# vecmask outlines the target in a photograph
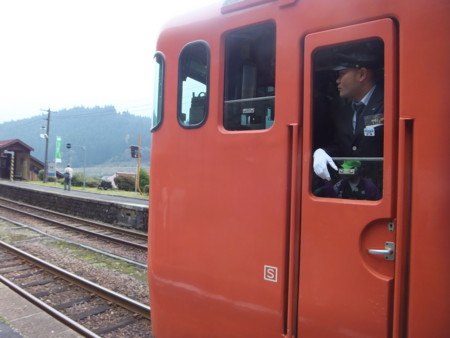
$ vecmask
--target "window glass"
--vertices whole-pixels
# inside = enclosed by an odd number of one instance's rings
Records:
[[[383,172],[384,113],[384,44],[378,38],[364,41],[352,42],[336,46],[320,48],[313,55],[313,105],[312,109],[313,161],[314,172],[312,184],[313,194],[317,196],[362,200],[378,200],[382,198]]]
[[[225,65],[224,121],[224,127],[228,130],[253,130],[270,128],[274,122],[275,82],[275,26],[272,22],[248,27],[231,32],[226,36],[225,45],[225,52],[226,56]]]
[[[205,42],[194,42],[184,47],[180,55],[179,62],[179,78],[178,89],[179,93],[178,100],[178,119],[180,124],[185,127],[190,128],[201,126],[206,119],[208,108],[209,78],[209,49]]]
[[[153,104],[152,125],[151,130],[154,130],[161,124],[163,112],[163,98],[164,76],[164,57],[160,54],[156,54],[154,58],[154,85],[153,100]]]

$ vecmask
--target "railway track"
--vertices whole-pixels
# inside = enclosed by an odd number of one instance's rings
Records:
[[[121,243],[127,242],[128,244],[137,248],[146,249],[147,245],[148,236],[144,233],[117,227],[106,224],[85,219],[45,209],[3,198],[0,197],[0,207],[22,213],[26,215],[47,221],[60,226],[73,229],[82,233],[90,234],[94,233],[93,229],[97,229],[96,235],[110,241]]]
[[[4,198],[0,198],[0,207],[2,210],[3,219],[24,226],[35,228],[47,234],[74,241],[90,248],[95,248],[128,259],[140,265],[145,265],[147,252],[147,235],[144,233],[116,227],[102,223],[88,220],[73,216],[67,215],[49,210],[10,200]],[[30,217],[35,221],[30,224]],[[50,224],[56,230],[51,230]]]
[[[150,318],[150,307],[68,272],[0,240],[0,277],[1,281],[57,319],[86,337],[132,337],[148,336],[151,331]]]

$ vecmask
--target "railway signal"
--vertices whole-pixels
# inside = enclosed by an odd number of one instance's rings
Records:
[[[138,158],[139,156],[139,147],[137,146],[130,146],[131,153],[131,157],[134,158]]]

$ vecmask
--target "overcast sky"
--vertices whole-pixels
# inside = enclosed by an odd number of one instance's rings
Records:
[[[9,0],[0,2],[0,123],[35,116],[41,114],[41,109],[50,109],[54,111],[81,105],[86,107],[114,105],[118,111],[128,111],[133,114],[150,116],[153,79],[152,70],[152,61],[157,36],[162,24],[172,17],[221,0],[71,0]]]

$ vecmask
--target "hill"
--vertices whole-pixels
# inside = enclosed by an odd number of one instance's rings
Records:
[[[129,146],[138,144],[138,136],[141,135],[141,165],[148,167],[151,141],[150,130],[151,118],[133,115],[126,112],[118,113],[113,106],[91,108],[77,107],[67,110],[51,112],[50,121],[50,133],[48,155],[49,162],[55,159],[56,136],[62,137],[61,156],[63,165],[70,162],[73,167],[84,167],[84,157],[86,157],[86,167],[103,165],[109,163],[129,163],[130,168],[136,165],[136,159],[131,158]],[[46,133],[47,119],[47,113],[29,118],[0,124],[0,140],[19,139],[35,149],[30,154],[43,162],[45,157],[45,139],[41,138],[39,134]],[[67,143],[73,146],[69,149],[65,148]]]

